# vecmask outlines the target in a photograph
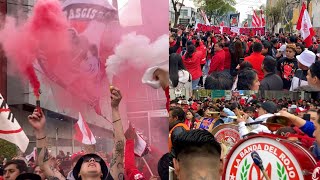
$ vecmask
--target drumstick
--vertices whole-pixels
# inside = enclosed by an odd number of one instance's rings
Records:
[[[249,126],[263,123],[265,121],[255,121],[257,122],[246,123],[245,126]]]
[[[254,150],[251,154],[251,156],[255,164],[259,167],[263,174],[266,179],[267,180],[271,180],[266,173],[264,167],[263,168],[263,163],[261,158],[257,152],[255,151]]]

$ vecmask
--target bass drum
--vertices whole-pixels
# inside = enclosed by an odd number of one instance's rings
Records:
[[[275,179],[288,180],[312,180],[312,173],[316,165],[316,161],[315,159],[308,150],[294,142],[290,141],[278,136],[272,135],[266,135],[254,135],[240,141],[233,147],[225,160],[224,171],[222,178],[222,180],[264,180],[262,171],[259,168],[252,160],[251,154],[254,150],[259,154],[262,160],[262,163],[267,174],[271,180]]]
[[[238,125],[232,124],[223,124],[214,128],[211,132],[219,143],[225,142],[233,146],[235,144],[239,141],[240,141],[240,135],[238,129]]]

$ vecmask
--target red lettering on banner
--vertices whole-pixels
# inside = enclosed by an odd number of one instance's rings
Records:
[[[208,31],[212,31],[216,34],[221,34],[220,30],[220,26],[210,26],[202,24],[197,24],[197,30],[195,31],[201,31],[205,32]],[[265,33],[265,29],[264,27],[258,28],[242,28],[244,27],[238,29],[241,29],[239,30],[240,34],[250,35],[251,30],[254,33],[252,34],[257,34],[264,35]],[[223,32],[221,33],[225,33],[229,35],[231,35],[232,34],[231,29],[230,27],[223,27]]]

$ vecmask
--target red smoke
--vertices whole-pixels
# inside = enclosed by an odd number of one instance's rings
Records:
[[[39,98],[40,94],[39,95],[40,83],[36,75],[33,67],[32,66],[28,66],[26,70],[26,75],[27,73],[28,79],[29,79],[34,91],[34,95],[38,98]]]
[[[0,38],[3,43],[3,46],[7,56],[16,69],[20,72],[22,77],[27,77],[33,87],[35,96],[39,98],[39,92],[40,84],[34,70],[33,65],[40,53],[53,55],[54,53],[56,58],[57,56],[56,52],[67,49],[67,34],[66,30],[68,26],[67,21],[62,12],[59,3],[56,1],[50,1],[39,0],[35,6],[33,16],[25,23],[16,27],[14,18],[6,18],[6,25],[0,34]],[[54,63],[46,61],[48,65],[52,65]]]

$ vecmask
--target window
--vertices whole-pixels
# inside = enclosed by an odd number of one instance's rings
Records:
[[[188,15],[188,10],[186,9],[181,9],[180,13],[181,17],[189,16]]]

